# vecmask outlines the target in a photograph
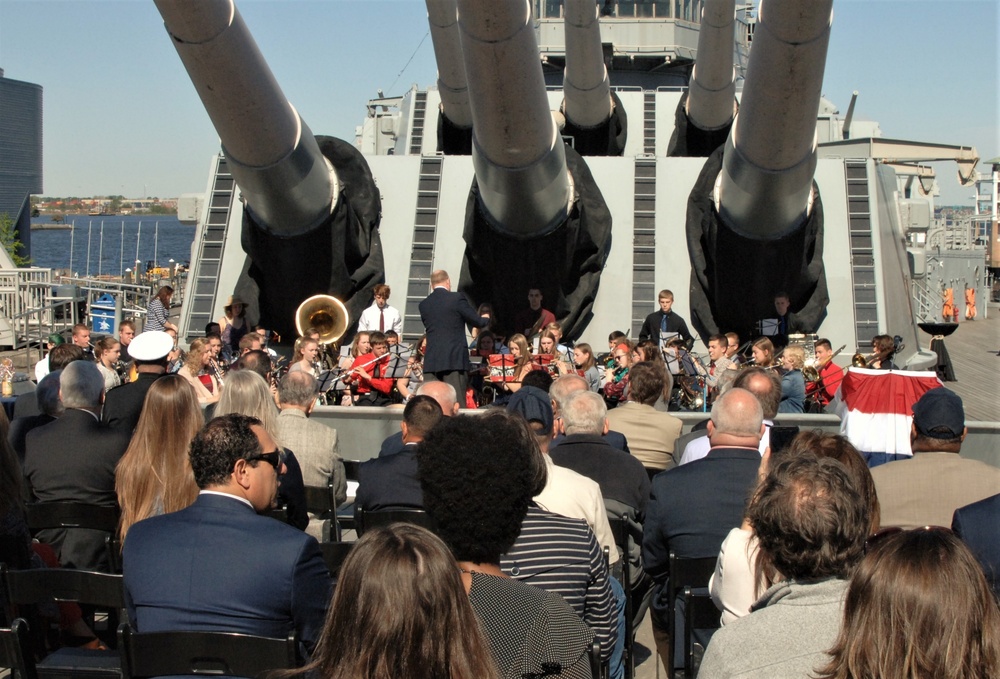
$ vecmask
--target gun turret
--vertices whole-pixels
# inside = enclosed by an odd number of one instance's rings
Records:
[[[598,6],[591,0],[566,0],[564,6],[564,30],[566,49],[566,64],[563,80],[564,100],[562,110],[566,120],[564,133],[573,137],[575,150],[583,155],[620,155],[625,147],[627,123],[621,102],[612,94],[601,39]]]
[[[754,335],[754,321],[774,316],[773,294],[787,291],[800,331],[814,332],[825,316],[828,297],[822,259],[823,214],[819,194],[813,180],[816,164],[816,122],[832,17],[832,0],[817,0],[805,3],[794,0],[762,0],[739,111],[724,148],[717,149],[707,162],[689,200],[687,231],[692,267],[692,318],[703,336],[724,328]],[[745,262],[754,263],[749,272]]]
[[[733,61],[735,33],[735,0],[706,0],[702,12],[696,61],[693,68],[687,92],[678,105],[675,129],[668,147],[668,156],[707,156],[722,144],[728,136],[736,113],[736,72]]]
[[[176,49],[220,137],[232,173],[255,217],[272,232],[284,235],[296,235],[310,230],[327,219],[336,200],[338,185],[331,166],[324,158],[309,128],[287,100],[260,52],[239,12],[230,0],[190,2],[176,0],[154,0]]]
[[[448,155],[456,154],[465,155],[471,153],[471,136],[472,118],[461,41],[458,27],[457,0],[426,0],[430,30],[438,71],[437,85],[441,101],[441,113],[438,130],[439,150]]]
[[[330,137],[316,138],[285,97],[232,0],[154,0],[175,47],[221,139],[228,166],[246,202],[242,243],[251,260],[235,290],[248,304],[247,318],[252,325],[260,322],[286,336],[295,335],[294,314],[301,300],[318,293],[331,294],[344,301],[354,319],[371,300],[370,286],[385,279],[377,225],[381,204],[366,162],[350,144]],[[309,269],[304,266],[304,253],[309,253]]]
[[[492,301],[499,324],[509,329],[515,314],[524,307],[528,288],[541,288],[546,304],[564,324],[564,333],[573,338],[579,320],[587,318],[597,290],[600,271],[610,245],[611,216],[585,162],[562,142],[549,109],[529,0],[501,0],[489,3],[472,0],[459,0],[459,23],[473,118],[473,162],[476,176],[468,206],[465,232],[466,256],[459,287],[477,302]]]

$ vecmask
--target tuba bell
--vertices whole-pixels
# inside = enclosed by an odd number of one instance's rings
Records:
[[[350,322],[349,314],[343,303],[334,297],[327,295],[315,295],[302,302],[297,309],[295,315],[295,323],[299,336],[304,335],[306,329],[311,328],[319,332],[320,336],[319,340],[320,344],[329,344],[337,341],[348,329]]]

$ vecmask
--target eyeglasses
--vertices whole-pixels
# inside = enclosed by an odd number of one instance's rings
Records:
[[[284,455],[282,451],[275,450],[275,451],[264,453],[251,457],[245,458],[247,462],[265,461],[273,467],[277,471],[279,470],[284,462]]]
[[[892,526],[881,529],[866,539],[864,548],[865,554],[870,553],[889,538],[902,533],[912,531],[918,531],[941,532],[952,535],[954,534],[950,528],[941,526],[924,526],[911,529],[906,529],[896,526]]]
[[[617,354],[619,355],[615,355],[614,358],[615,360],[619,360],[627,358],[627,354]]]

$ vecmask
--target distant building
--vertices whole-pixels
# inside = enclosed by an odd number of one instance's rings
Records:
[[[4,72],[0,68],[0,214],[5,213],[15,220],[20,240],[25,246],[25,253],[30,255],[30,194],[40,194],[43,190],[43,131],[42,126],[43,104],[43,89],[40,85],[4,78]]]
[[[976,184],[976,207],[977,235],[986,243],[987,251],[987,265],[992,268],[1000,268],[1000,157],[985,161],[990,167],[990,172],[981,172],[981,177]]]

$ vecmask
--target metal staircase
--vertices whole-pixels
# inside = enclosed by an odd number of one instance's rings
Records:
[[[442,156],[428,156],[421,159],[420,170],[418,181],[418,192],[411,249],[409,275],[404,317],[403,341],[407,343],[416,341],[425,331],[419,315],[419,304],[428,295],[433,263],[436,236],[443,160]]]
[[[656,158],[638,157],[635,162],[633,234],[633,251],[631,337],[637,337],[650,307],[655,305],[656,300],[655,281],[655,222],[656,194]]]
[[[213,311],[215,307],[223,254],[225,249],[227,229],[237,188],[228,167],[225,157],[220,153],[217,157],[212,189],[206,218],[195,238],[195,251],[197,255],[192,264],[187,294],[192,302],[184,306],[185,316],[180,319],[181,338],[203,337],[205,325],[213,320]]]
[[[852,277],[856,345],[867,346],[873,336],[878,334],[879,325],[872,223],[867,160],[847,160],[845,164]]]

